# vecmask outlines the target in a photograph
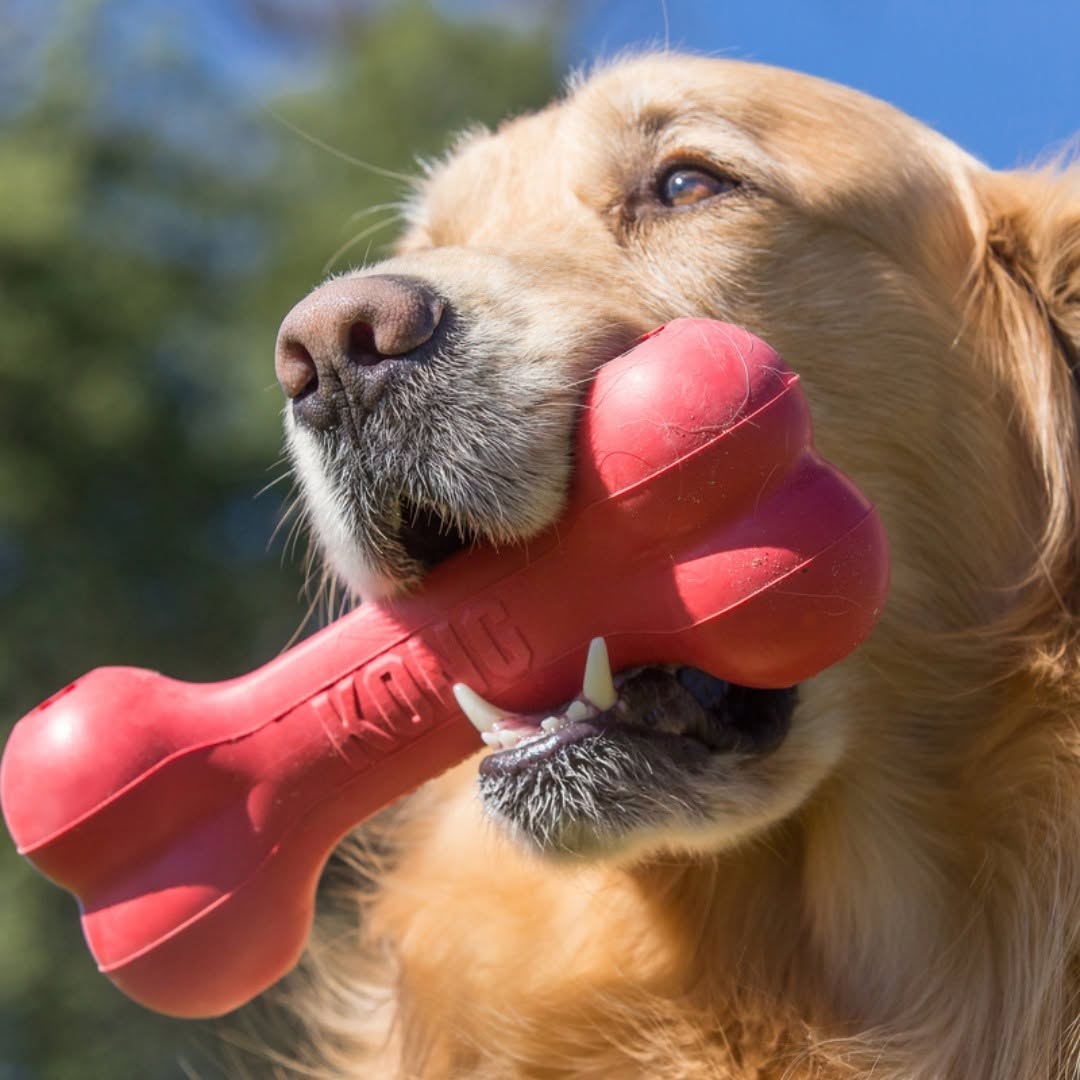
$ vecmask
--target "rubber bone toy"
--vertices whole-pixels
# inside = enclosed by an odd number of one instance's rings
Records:
[[[812,450],[809,414],[796,377],[767,345],[738,328],[701,320],[678,320],[654,332],[598,372],[580,423],[571,504],[557,528],[517,549],[465,552],[434,570],[420,592],[400,600],[368,603],[249,675],[216,684],[186,684],[135,668],[98,668],[52,696],[15,726],[0,767],[0,801],[18,850],[79,898],[85,935],[101,969],[134,999],[155,1010],[186,1017],[217,1015],[243,1003],[278,979],[296,962],[310,926],[317,878],[334,844],[359,820],[482,747],[458,700],[487,729],[492,716],[550,709],[580,694],[600,711],[614,703],[610,672],[596,637],[604,636],[615,669],[646,663],[686,663],[743,686],[780,687],[796,684],[845,656],[871,632],[888,588],[886,543],[876,514],[860,493]]]

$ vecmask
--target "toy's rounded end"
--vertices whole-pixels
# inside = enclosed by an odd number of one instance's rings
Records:
[[[227,898],[229,902],[207,910],[197,918],[138,953],[120,960],[104,959],[111,921],[116,920],[123,935],[128,933],[132,912],[85,912],[83,919],[84,932],[102,971],[121,991],[146,1008],[181,1019],[216,1018],[243,1006],[285,976],[296,965],[302,953],[313,917],[314,881],[301,888],[275,888],[274,906],[266,904],[265,883],[256,889],[241,889]]]
[[[811,443],[810,414],[804,396],[795,392],[799,379],[770,346],[741,328],[711,320],[686,318],[675,320],[644,336],[627,352],[601,367],[579,428],[573,511],[606,502],[625,536],[638,536],[638,546],[652,542],[657,522],[662,521],[665,544],[676,544],[676,537],[704,528],[715,530],[720,522],[738,515],[771,486],[777,486]]]
[[[154,672],[134,668],[112,667],[96,669],[71,683],[24,716],[13,729],[0,762],[0,803],[7,826],[21,854],[28,855],[77,825],[168,755],[171,730],[162,720],[162,697],[166,686],[181,686]]]

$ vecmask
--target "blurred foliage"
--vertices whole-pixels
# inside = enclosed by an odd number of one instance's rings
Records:
[[[223,677],[254,666],[282,648],[301,624],[306,608],[297,558],[283,559],[285,529],[270,543],[289,491],[280,456],[280,398],[272,370],[273,341],[282,314],[327,272],[379,254],[394,234],[393,209],[363,212],[402,198],[403,185],[319,148],[312,139],[390,170],[413,171],[416,156],[440,153],[453,129],[542,103],[553,91],[554,32],[538,22],[481,24],[414,0],[398,4],[320,3],[320,18],[297,18],[304,4],[223,1],[233,39],[274,54],[304,73],[300,87],[237,86],[228,45],[181,29],[183,5],[114,2],[22,3],[13,0],[16,19],[0,31],[0,49],[21,51],[0,59],[0,242],[0,729],[73,676],[96,665],[131,662],[195,680]],[[127,1002],[94,968],[79,934],[74,901],[31,872],[0,834],[0,1080],[111,1080],[218,1075],[210,1033],[152,1016]]]

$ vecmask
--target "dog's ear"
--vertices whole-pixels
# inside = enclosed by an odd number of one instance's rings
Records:
[[[1028,298],[1036,314],[1053,338],[1052,344],[1075,379],[1080,379],[1080,224],[1080,165],[1068,170],[996,175],[987,190],[987,224],[985,254],[990,264]]]
[[[1059,657],[1080,647],[1080,376],[1080,165],[1029,172],[985,174],[977,188],[982,218],[981,240],[976,251],[967,330],[974,334],[977,352],[992,365],[994,376],[1009,389],[1010,419],[1027,445],[1043,480],[1042,520],[1032,540],[1037,552],[1030,579],[1043,598],[1042,615],[1052,608],[1065,617],[1057,649]],[[1037,611],[1028,608],[1028,613],[1040,621]]]

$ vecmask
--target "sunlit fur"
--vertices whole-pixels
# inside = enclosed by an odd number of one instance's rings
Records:
[[[482,814],[472,761],[427,787],[366,838],[380,837],[364,888],[345,882],[287,994],[328,1077],[661,1080],[870,1077],[882,1080],[1031,1080],[1077,1076],[1077,937],[1080,932],[1080,692],[1077,389],[1071,369],[1080,349],[1080,173],[1064,166],[1027,174],[993,174],[950,143],[883,104],[804,76],[738,63],[662,55],[624,60],[577,82],[556,107],[469,139],[427,178],[392,270],[436,280],[462,306],[480,311],[497,341],[510,319],[533,350],[581,378],[567,328],[652,325],[679,315],[711,315],[744,325],[771,342],[801,375],[814,413],[818,446],[877,503],[891,541],[894,579],[886,613],[871,639],[848,659],[806,684],[775,774],[731,828],[654,838],[633,856],[554,865],[525,852]],[[712,201],[667,214],[650,202],[649,184],[667,161],[718,165],[742,186]],[[512,344],[490,362],[515,365]]]

